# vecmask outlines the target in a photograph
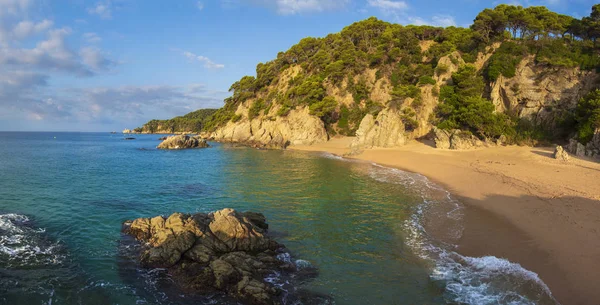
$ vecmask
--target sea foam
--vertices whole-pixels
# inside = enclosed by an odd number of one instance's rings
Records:
[[[461,255],[454,251],[463,231],[463,205],[446,190],[432,182],[423,175],[386,167],[373,163],[373,170],[368,174],[374,179],[381,182],[399,184],[405,186],[408,192],[413,192],[422,199],[422,203],[416,207],[412,216],[404,222],[404,226],[408,233],[406,242],[418,256],[432,263],[430,278],[434,281],[442,284],[445,290],[444,295],[448,302],[467,304],[558,304],[547,285],[541,280],[537,274],[505,259],[492,256],[478,257],[470,257]],[[427,230],[430,226],[443,225],[444,239],[440,240],[433,238]]]
[[[62,257],[58,250],[60,246],[58,243],[48,242],[43,234],[46,230],[39,228],[30,227],[30,219],[24,215],[9,213],[11,214],[0,214],[0,265],[7,268],[24,266],[47,265],[60,264]]]

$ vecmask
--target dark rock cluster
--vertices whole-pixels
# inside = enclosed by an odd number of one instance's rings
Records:
[[[261,213],[247,212],[243,213],[230,209],[224,209],[210,214],[200,213],[191,215],[179,213],[175,213],[168,217],[141,218],[125,222],[123,226],[124,232],[145,243],[140,254],[140,262],[146,268],[167,268],[173,278],[183,290],[198,293],[208,293],[221,292],[249,304],[282,304],[285,296],[291,292],[267,279],[274,276],[306,272],[306,264],[303,260],[301,265],[292,261],[285,247],[266,235],[268,227],[265,217]]]

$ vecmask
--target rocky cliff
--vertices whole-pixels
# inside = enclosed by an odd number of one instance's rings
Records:
[[[595,71],[583,71],[579,68],[556,68],[541,64],[536,64],[534,55],[530,55],[521,61],[516,68],[516,73],[514,77],[508,78],[501,75],[495,82],[490,83],[490,98],[499,112],[507,112],[530,120],[535,123],[550,126],[556,125],[558,120],[566,113],[573,111],[579,100],[593,89],[598,88],[600,79]]]
[[[257,65],[255,76],[244,76],[230,87],[231,94],[221,109],[196,115],[204,136],[220,141],[242,143],[269,148],[283,148],[293,144],[310,144],[327,141],[338,135],[356,137],[352,145],[355,150],[376,147],[389,147],[402,145],[410,140],[430,136],[434,126],[446,131],[433,133],[450,139],[449,148],[479,146],[478,141],[486,144],[504,142],[535,143],[542,138],[563,141],[576,135],[584,125],[575,112],[581,98],[600,85],[596,71],[600,66],[600,57],[597,44],[587,36],[573,32],[551,32],[557,24],[547,24],[541,31],[539,25],[523,25],[521,36],[517,37],[512,13],[505,16],[506,11],[519,11],[535,20],[562,20],[565,29],[581,20],[547,11],[545,17],[538,16],[539,11],[504,5],[482,12],[478,23],[471,28],[415,26],[392,24],[373,18],[354,23],[341,31],[322,38],[305,38],[271,61]],[[173,122],[154,122],[148,126],[151,131],[167,131]],[[576,136],[587,144],[589,131],[584,137]],[[594,122],[589,130],[600,127]],[[493,11],[495,16],[486,15]]]
[[[321,142],[326,142],[329,138],[323,122],[318,117],[310,115],[308,108],[291,110],[285,117],[279,116],[277,117],[266,115],[250,120],[245,117],[236,122],[229,122],[224,126],[210,134],[210,138],[219,141],[248,144],[268,148],[284,148],[291,144],[299,145],[303,144],[308,145]],[[238,110],[238,113],[248,112],[242,104]]]

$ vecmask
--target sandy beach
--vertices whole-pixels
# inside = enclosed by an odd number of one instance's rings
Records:
[[[553,159],[553,148],[537,148],[512,146],[466,151],[451,151],[434,149],[430,143],[413,142],[403,147],[383,149],[371,149],[350,157],[422,174],[444,187],[465,204],[465,230],[459,244],[459,252],[464,255],[473,256],[491,255],[505,258],[539,274],[540,278],[548,285],[556,299],[563,304],[600,304],[600,206],[600,163],[572,157],[568,163]],[[351,138],[334,138],[330,142],[308,146],[293,146],[289,149],[312,151],[324,151],[339,155],[349,154]]]

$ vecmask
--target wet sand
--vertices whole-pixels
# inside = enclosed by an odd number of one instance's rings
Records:
[[[473,256],[491,255],[505,258],[539,274],[540,278],[548,285],[556,299],[563,304],[600,304],[600,163],[572,157],[567,163],[552,158],[553,149],[510,146],[467,151],[451,151],[434,149],[430,143],[413,142],[403,147],[384,149],[371,149],[350,157],[422,174],[444,187],[465,204],[465,230],[459,244],[459,252],[464,255]],[[349,154],[350,138],[336,138],[329,142],[310,146],[294,146],[289,149],[312,151],[324,151],[339,155]]]

